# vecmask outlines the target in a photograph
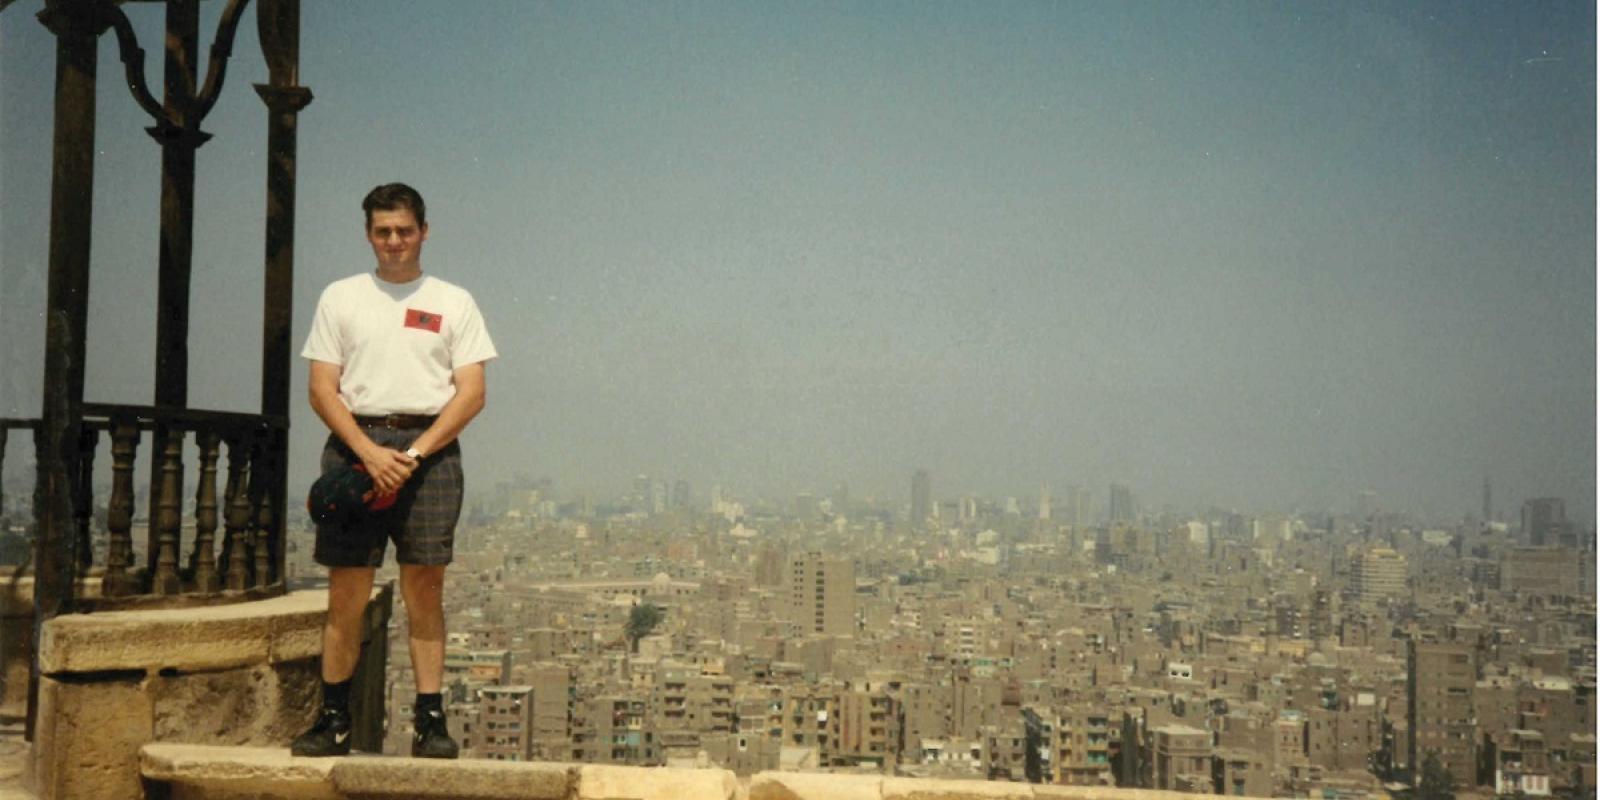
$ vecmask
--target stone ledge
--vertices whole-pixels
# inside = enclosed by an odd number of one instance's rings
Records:
[[[1034,787],[1034,797],[1042,800],[1193,800],[1195,794],[1166,790],[1088,786],[1074,786],[1060,785],[1054,786],[1040,785]]]
[[[203,671],[315,657],[320,650],[320,629],[326,614],[327,595],[324,589],[294,592],[266,600],[194,608],[111,611],[57,617],[44,627],[38,649],[41,674],[108,672],[126,670],[156,672],[165,669]],[[377,598],[384,588],[375,586],[373,597]]]
[[[448,798],[452,800],[494,800],[498,798],[527,798],[531,800],[567,800],[576,765],[553,763],[524,763],[482,760],[448,761],[411,758],[356,757],[331,759],[292,759],[297,761],[320,760],[336,762],[331,769],[332,784],[339,796],[429,798]]]
[[[448,798],[458,800],[670,800],[681,798],[733,800],[743,795],[735,775],[725,770],[673,770],[656,768],[535,762],[527,763],[480,760],[444,761],[359,755],[325,759],[292,757],[286,748],[256,748],[164,743],[149,743],[140,749],[140,772],[147,781],[169,784],[186,797],[252,797],[290,800],[352,798]]]
[[[891,777],[884,779],[882,795],[883,800],[1034,800],[1036,785],[1023,783],[974,781],[952,781]]]
[[[577,767],[576,800],[677,800],[684,797],[699,800],[742,800],[745,794],[733,772],[723,769],[685,769],[650,767],[635,767],[585,764]]]
[[[825,797],[834,800],[882,800],[885,777],[878,775],[849,775],[818,773],[780,772],[760,772],[751,777],[748,789],[748,800],[820,800]]]
[[[286,747],[258,748],[152,743],[140,749],[140,768],[146,781],[170,785],[176,800],[202,799],[303,800],[432,798],[470,800],[883,800],[1192,800],[1194,796],[1170,791],[1080,786],[1055,786],[969,780],[922,779],[856,774],[762,772],[742,781],[726,769],[689,769],[539,762],[508,762],[481,760],[441,761],[361,755],[324,759],[290,757]]]
[[[334,786],[330,775],[336,760],[299,758],[290,755],[287,748],[251,748],[165,743],[151,743],[139,749],[139,766],[142,776],[148,780],[182,787],[201,797],[210,794],[224,795],[254,792],[266,797],[338,800],[341,796]]]

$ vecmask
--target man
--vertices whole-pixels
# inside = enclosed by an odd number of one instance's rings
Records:
[[[320,461],[324,472],[344,464],[361,466],[374,482],[374,493],[397,496],[386,510],[368,512],[351,521],[317,524],[314,557],[329,570],[329,612],[323,635],[321,712],[315,724],[291,744],[293,755],[325,756],[349,753],[351,728],[349,697],[361,641],[360,622],[389,539],[395,542],[417,692],[412,756],[455,758],[459,749],[447,732],[441,694],[444,657],[443,579],[462,502],[462,476],[457,436],[485,405],[484,364],[497,355],[470,293],[422,272],[420,253],[429,232],[423,198],[408,185],[393,183],[374,188],[363,201],[367,237],[377,261],[376,270],[333,282],[322,293],[302,355],[310,361],[309,403],[331,432]]]

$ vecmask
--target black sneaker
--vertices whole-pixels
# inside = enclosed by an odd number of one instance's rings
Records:
[[[294,740],[291,746],[291,754],[295,756],[323,757],[348,755],[351,748],[351,718],[348,712],[334,709],[324,708],[313,726]]]
[[[412,753],[412,757],[451,759],[458,758],[459,748],[456,742],[449,736],[445,716],[441,710],[430,710],[418,715],[415,721]]]

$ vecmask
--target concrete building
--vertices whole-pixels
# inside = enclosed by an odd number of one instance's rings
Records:
[[[1493,772],[1492,781],[1496,795],[1550,796],[1551,792],[1551,766],[1544,737],[1536,731],[1512,729],[1488,738],[1489,764]]]
[[[478,756],[485,759],[508,761],[530,761],[533,754],[533,686],[486,686],[479,694],[479,735]]]
[[[931,487],[931,478],[928,470],[917,470],[913,475],[911,492],[910,523],[913,528],[921,528],[934,513],[934,504]]]
[[[1567,524],[1563,500],[1559,498],[1535,498],[1524,501],[1521,512],[1521,522],[1524,541],[1531,546],[1552,546],[1565,544],[1564,538],[1567,532]]]
[[[1151,788],[1176,791],[1211,793],[1213,781],[1213,758],[1212,735],[1209,731],[1180,724],[1167,724],[1149,730],[1150,752]],[[1122,747],[1126,748],[1130,745],[1125,741]]]
[[[573,685],[571,669],[565,665],[554,663],[534,663],[521,672],[531,690],[531,757],[543,760],[558,760],[566,757],[570,751],[569,738],[571,726]]]
[[[1213,789],[1215,793],[1239,796],[1268,797],[1273,796],[1273,781],[1267,755],[1258,750],[1235,748],[1218,748],[1213,759]]]
[[[924,740],[944,741],[952,734],[951,719],[951,692],[944,688],[930,683],[917,681],[904,684],[901,693],[904,748],[911,752],[920,752]]]
[[[1085,704],[1060,707],[1054,710],[1049,753],[1054,774],[1052,782],[1057,784],[1087,786],[1110,786],[1114,784],[1110,757],[1111,737],[1110,715],[1102,708]]]
[[[836,765],[873,765],[890,773],[899,760],[902,743],[900,702],[886,685],[868,683],[860,686],[847,688],[838,693],[837,712],[834,718],[834,748],[831,760]]]
[[[982,743],[982,774],[988,780],[1021,782],[1027,780],[1028,738],[1021,718],[1007,725],[987,725],[980,728],[979,739]]]
[[[823,556],[820,552],[810,552],[790,559],[787,573],[787,620],[804,632],[846,637],[855,635],[855,577],[851,561]]]
[[[622,694],[607,694],[595,697],[582,704],[572,734],[573,760],[579,761],[647,766],[663,763],[656,734],[647,723],[647,703],[643,698]]]
[[[734,711],[734,680],[726,675],[705,674],[698,665],[663,662],[657,666],[652,701],[652,717],[660,730],[687,730],[705,733],[733,733],[736,726]]]
[[[1110,488],[1109,509],[1109,519],[1110,523],[1123,522],[1132,522],[1136,517],[1136,512],[1133,495],[1129,487],[1118,483],[1113,483]]]
[[[1406,589],[1407,565],[1406,557],[1392,549],[1383,546],[1362,551],[1357,555],[1352,565],[1354,597],[1361,606],[1371,607],[1403,597]]]
[[[818,764],[829,763],[833,750],[832,730],[831,721],[836,712],[837,695],[825,687],[815,685],[797,684],[786,688],[784,699],[783,732],[782,748],[787,751],[811,750],[815,757],[811,760]]]
[[[1580,561],[1570,549],[1552,546],[1513,547],[1503,553],[1498,570],[1501,590],[1531,596],[1550,598],[1576,598],[1582,591],[1580,570],[1593,571],[1593,563]]]
[[[1411,639],[1407,651],[1408,710],[1407,717],[1411,737],[1409,761],[1419,779],[1424,761],[1429,753],[1435,754],[1459,786],[1473,786],[1478,772],[1477,749],[1478,733],[1473,698],[1477,679],[1473,648],[1467,644],[1430,642]]]
[[[487,685],[503,685],[509,683],[511,672],[511,654],[509,650],[473,650],[463,647],[446,647],[444,682],[447,686],[458,683],[474,688]]]

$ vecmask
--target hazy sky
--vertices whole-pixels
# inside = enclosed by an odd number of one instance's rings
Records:
[[[323,284],[371,267],[358,201],[373,184],[404,179],[426,195],[432,228],[424,269],[474,291],[502,355],[489,369],[489,408],[465,435],[470,490],[520,470],[607,496],[639,473],[780,496],[850,483],[852,494],[905,502],[913,469],[930,469],[936,494],[1033,494],[1041,486],[1129,484],[1147,506],[1216,504],[1260,511],[1352,505],[1357,491],[1376,490],[1384,507],[1455,516],[1477,511],[1486,473],[1508,518],[1528,496],[1564,496],[1571,517],[1592,525],[1595,488],[1595,11],[1593,2],[1487,3],[697,3],[361,2],[304,2],[301,80],[317,97],[300,118],[295,351]],[[190,402],[197,407],[250,411],[258,407],[266,111],[247,83],[266,80],[251,14],[247,14],[199,162]],[[153,394],[159,162],[108,35],[102,40],[88,399],[148,404]],[[54,41],[22,0],[0,16],[0,416],[35,415],[40,405]],[[292,424],[296,483],[309,482],[323,428],[304,403],[304,365],[297,360]],[[161,9],[129,3],[157,85]],[[209,2],[202,20],[206,43],[224,3]]]

